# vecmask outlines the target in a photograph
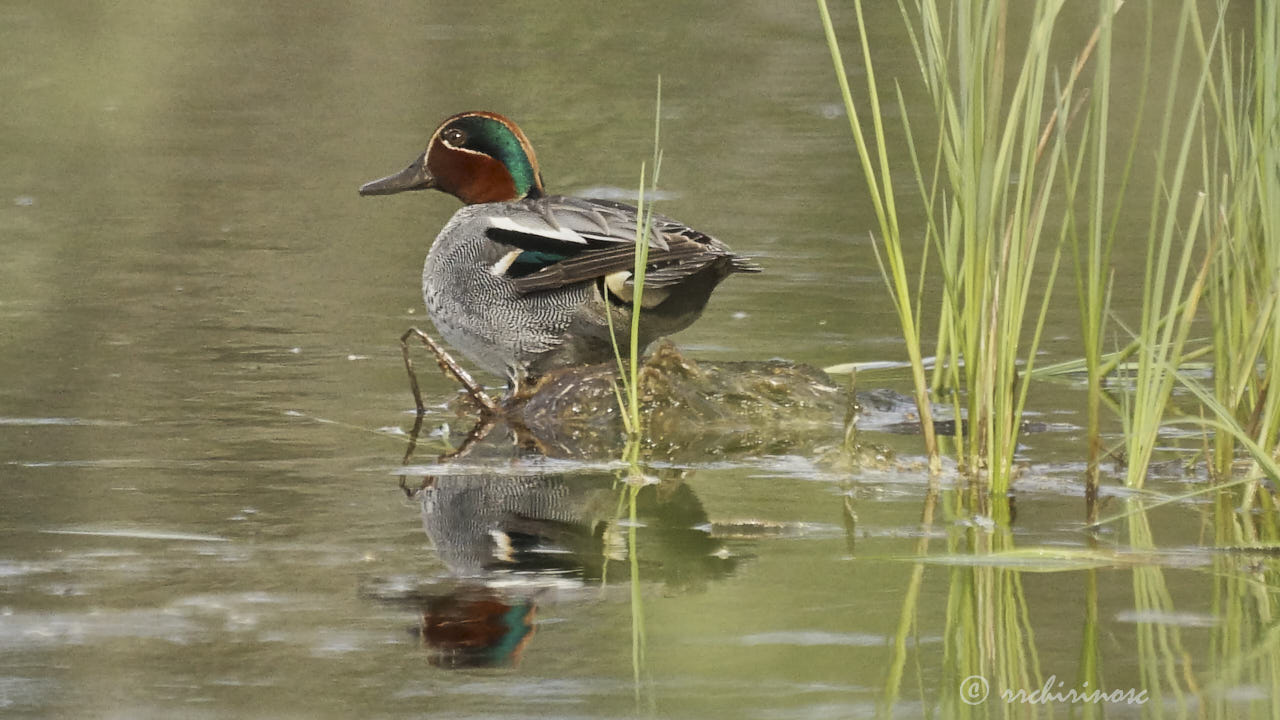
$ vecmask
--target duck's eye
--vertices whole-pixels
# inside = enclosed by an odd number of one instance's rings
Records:
[[[442,138],[445,143],[454,147],[462,147],[465,143],[467,138],[466,133],[457,128],[448,128],[442,134]]]

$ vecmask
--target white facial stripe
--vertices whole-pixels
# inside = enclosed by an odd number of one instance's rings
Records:
[[[490,157],[482,152],[461,146],[458,146],[451,143],[442,136],[439,138],[442,145],[453,151],[484,157]]]

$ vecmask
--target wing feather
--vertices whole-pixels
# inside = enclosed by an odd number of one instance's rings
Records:
[[[529,293],[553,289],[633,270],[637,221],[636,208],[620,203],[562,196],[550,196],[504,204],[502,213],[488,216],[485,233],[493,241],[522,251],[517,262],[508,262],[500,269],[518,268],[509,274],[518,292]],[[758,267],[733,253],[721,242],[669,218],[655,214],[648,235],[649,252],[646,284],[656,288],[672,286],[714,264],[722,264],[727,271],[758,272]]]

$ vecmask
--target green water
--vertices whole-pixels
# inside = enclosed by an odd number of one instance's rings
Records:
[[[486,574],[439,533],[438,518],[399,488],[434,476],[442,425],[462,422],[442,406],[454,388],[424,365],[428,436],[408,472],[400,466],[412,409],[395,338],[422,318],[419,273],[430,240],[457,206],[442,194],[359,199],[357,185],[405,166],[443,116],[481,108],[511,115],[532,140],[552,192],[627,193],[650,155],[655,77],[663,78],[663,212],[714,234],[765,266],[766,274],[727,280],[700,322],[676,339],[688,356],[720,360],[784,358],[817,365],[903,358],[894,318],[869,242],[872,223],[814,5],[804,2],[598,4],[551,1],[541,3],[131,2],[4,2],[0,12],[0,438],[0,715],[7,717],[659,717],[792,718],[867,717],[887,712],[889,670],[902,661],[897,717],[956,710],[948,595],[960,587],[974,597],[1018,581],[1036,688],[1051,675],[1077,688],[1085,637],[1091,637],[1107,688],[1142,689],[1157,666],[1166,707],[1109,705],[1111,716],[1274,710],[1270,678],[1218,674],[1253,650],[1269,624],[1224,650],[1223,583],[1251,584],[1267,607],[1274,559],[1211,556],[1204,503],[1175,503],[1150,514],[1156,545],[1174,553],[1137,562],[1166,582],[1173,611],[1154,612],[1134,599],[1138,571],[1125,564],[1088,572],[1037,573],[913,564],[925,537],[936,554],[986,531],[941,501],[931,528],[919,528],[928,484],[914,438],[872,437],[901,454],[893,469],[856,469],[832,457],[836,437],[782,454],[737,452],[658,469],[667,482],[639,497],[633,555],[609,459],[554,463],[520,455],[501,434],[442,474],[432,492],[443,503],[460,479],[535,478],[531,492],[561,498],[576,553],[538,574]],[[1125,548],[1123,523],[1092,536],[1082,530],[1083,396],[1066,383],[1037,390],[1032,408],[1054,431],[1028,437],[1011,544]],[[450,608],[483,608],[498,651],[449,655],[423,637],[424,615],[450,619]],[[876,3],[869,20],[883,76],[915,77],[895,4]],[[1065,289],[1049,315],[1048,360],[1078,353],[1076,310]],[[975,713],[1069,713],[1068,705],[1008,706],[990,700]],[[921,567],[912,628],[894,651],[909,586]],[[1201,480],[1174,467],[1151,484],[1180,493]],[[864,376],[862,384],[905,390],[905,373]],[[841,35],[853,43],[852,12],[834,7]],[[1067,23],[1069,39],[1088,36],[1085,12]],[[1149,632],[1165,638],[1154,655],[1141,649]],[[1133,249],[1119,247],[1118,265],[1137,264]]]

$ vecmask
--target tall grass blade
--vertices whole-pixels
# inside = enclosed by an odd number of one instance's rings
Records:
[[[926,380],[917,317],[913,308],[911,287],[907,277],[906,265],[898,221],[887,147],[887,138],[881,118],[876,80],[862,10],[862,0],[855,0],[854,4],[867,79],[876,157],[874,163],[850,88],[831,17],[825,0],[817,0],[828,46],[865,179],[870,190],[883,245],[891,292],[909,357],[916,405],[918,410],[922,435],[932,474],[936,475],[942,469],[933,425],[931,401]]]

